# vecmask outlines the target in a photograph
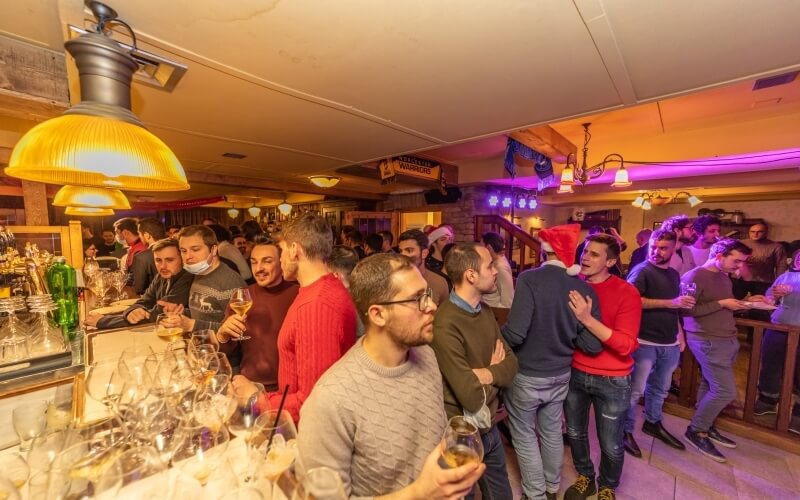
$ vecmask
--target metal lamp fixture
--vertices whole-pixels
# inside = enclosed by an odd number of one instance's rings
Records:
[[[261,208],[256,206],[254,201],[253,207],[252,205],[249,209],[248,207],[248,212],[253,218],[257,218],[260,214],[261,212]]]
[[[643,193],[637,196],[632,203],[632,206],[645,210],[649,210],[654,206],[662,205],[674,202],[680,195],[687,195],[687,201],[690,205],[693,208],[703,202],[703,201],[696,197],[685,191],[682,191],[673,196],[663,196],[657,192],[651,193]]]
[[[68,185],[62,187],[56,194],[53,201],[53,206],[64,206],[88,208],[125,209],[130,209],[131,205],[122,191],[115,189],[81,186],[74,186]]]
[[[675,199],[682,195],[686,195],[687,197],[687,201],[690,205],[691,209],[702,203],[704,202],[697,197],[685,191],[681,191],[676,194],[674,198]]]
[[[7,175],[27,180],[66,185],[78,185],[146,191],[173,191],[190,189],[185,173],[177,157],[161,140],[146,129],[141,121],[131,110],[131,80],[139,65],[118,43],[104,34],[110,24],[121,24],[130,30],[136,48],[135,33],[124,21],[117,19],[117,12],[100,2],[86,0],[86,4],[98,20],[97,31],[86,33],[65,43],[66,50],[73,56],[80,75],[81,102],[68,109],[62,116],[48,120],[34,127],[21,138],[14,148],[5,171]]]
[[[234,204],[232,202],[232,206],[227,211],[228,216],[232,219],[236,219],[237,218],[239,214],[239,210],[235,208]]]
[[[65,215],[84,216],[110,216],[115,214],[114,210],[109,208],[78,207],[71,207],[67,206],[65,210]]]
[[[341,179],[340,177],[333,176],[317,175],[307,177],[309,181],[318,187],[323,188],[329,188],[333,187],[339,183]]]
[[[590,123],[582,124],[584,131],[584,143],[582,151],[582,162],[578,166],[576,154],[568,154],[566,165],[562,171],[560,182],[561,186],[572,186],[578,181],[583,185],[587,184],[591,179],[597,178],[605,172],[607,165],[613,162],[619,162],[619,168],[615,174],[615,179],[611,187],[626,187],[632,184],[629,179],[627,170],[624,165],[624,160],[621,155],[614,153],[607,155],[600,163],[590,166],[587,163],[588,151],[588,145],[591,139],[591,135],[589,131]],[[565,189],[563,191],[559,188],[558,194],[572,192]]]

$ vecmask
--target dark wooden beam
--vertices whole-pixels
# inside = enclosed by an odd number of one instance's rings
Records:
[[[372,192],[347,189],[334,187],[325,189],[317,187],[310,183],[303,183],[279,181],[246,177],[241,177],[203,172],[186,171],[187,177],[190,183],[198,183],[227,186],[233,188],[242,188],[259,189],[334,196],[357,199],[370,200],[385,200],[389,195]]]
[[[568,155],[577,153],[577,146],[548,125],[516,131],[509,134],[511,138],[527,146],[532,148],[559,163],[565,163]]]

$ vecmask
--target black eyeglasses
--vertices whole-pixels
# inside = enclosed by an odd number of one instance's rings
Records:
[[[375,303],[374,305],[389,305],[409,303],[417,302],[420,311],[425,312],[429,307],[431,303],[432,299],[432,288],[428,288],[424,293],[416,297],[409,299],[393,301]]]

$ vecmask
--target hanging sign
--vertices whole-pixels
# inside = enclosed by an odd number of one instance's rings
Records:
[[[442,168],[440,164],[429,160],[406,155],[404,155],[385,160],[383,160],[379,163],[378,168],[380,173],[381,179],[384,184],[395,180],[395,175],[400,174],[439,183],[442,183]]]

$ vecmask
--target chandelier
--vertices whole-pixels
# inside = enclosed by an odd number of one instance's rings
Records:
[[[675,202],[679,196],[684,195],[687,197],[686,202],[693,208],[702,203],[702,200],[686,191],[682,191],[672,196],[668,194],[665,196],[657,192],[649,192],[640,194],[631,204],[635,207],[640,208],[643,210],[649,210],[653,207]]]
[[[615,179],[611,186],[614,187],[626,187],[632,184],[629,179],[627,170],[624,165],[624,160],[621,155],[614,153],[607,155],[601,162],[589,167],[587,162],[588,152],[588,147],[591,137],[589,130],[591,123],[585,123],[581,125],[584,129],[584,144],[582,150],[582,162],[578,166],[576,154],[571,153],[568,155],[565,167],[562,171],[560,182],[561,186],[573,186],[578,180],[582,185],[586,185],[591,179],[595,179],[601,176],[605,171],[608,165],[614,162],[619,162],[619,167],[615,174]],[[559,187],[559,193],[568,193],[572,191],[565,188],[563,190]]]

